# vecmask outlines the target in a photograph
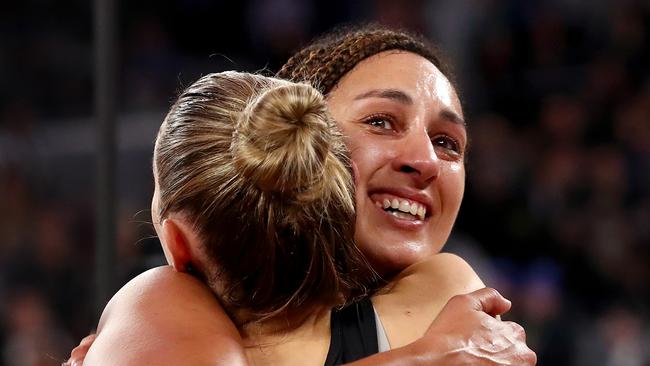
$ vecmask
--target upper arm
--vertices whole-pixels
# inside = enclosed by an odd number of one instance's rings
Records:
[[[438,315],[442,309],[453,296],[469,293],[485,286],[476,273],[468,263],[457,255],[446,253],[439,253],[409,267],[402,271],[392,282],[388,290],[374,297],[373,302],[387,333],[391,347],[399,347],[410,343],[421,337],[426,331],[431,323]]]
[[[469,264],[459,256],[449,253],[439,253],[406,268],[392,281],[390,288],[385,295],[395,301],[419,304],[429,306],[433,303],[441,302],[445,304],[450,298],[456,295],[468,293],[484,287],[484,283]]]
[[[179,273],[168,267],[160,267],[143,273],[124,286],[111,300],[102,314],[97,337],[85,359],[86,365],[132,365],[151,364],[170,365],[183,364],[204,365],[226,365],[247,364],[238,331],[227,316],[210,290],[198,280],[186,274]]]

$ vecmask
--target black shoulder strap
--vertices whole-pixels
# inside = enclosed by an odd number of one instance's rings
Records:
[[[332,310],[331,317],[331,338],[330,347],[327,355],[325,366],[332,366],[355,361],[378,352],[378,345],[376,329],[376,324],[373,306],[369,298],[365,298],[360,301],[349,305],[339,310]]]

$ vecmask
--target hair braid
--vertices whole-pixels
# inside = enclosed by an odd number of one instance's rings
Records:
[[[344,75],[357,65],[361,61],[378,53],[389,50],[401,50],[415,53],[429,60],[454,84],[453,78],[447,64],[442,61],[439,51],[423,38],[404,31],[388,29],[377,25],[368,25],[355,28],[343,28],[326,35],[301,50],[291,57],[278,73],[278,77],[294,81],[303,81],[308,82],[316,87],[324,94],[329,93]]]

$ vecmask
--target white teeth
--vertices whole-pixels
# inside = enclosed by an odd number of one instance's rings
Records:
[[[417,216],[420,220],[424,220],[426,215],[426,208],[418,203],[401,200],[401,201],[395,198],[391,200],[386,198],[381,202],[377,201],[375,202],[376,206],[384,209],[385,210],[389,208],[395,209],[413,216]]]
[[[402,201],[399,206],[399,210],[403,212],[410,212],[410,206],[409,202],[405,201]]]
[[[398,209],[400,205],[399,206],[399,201],[397,199],[393,199],[391,202],[391,208],[396,209]]]
[[[419,209],[419,205],[415,204],[411,204],[410,209],[409,211],[411,215],[416,215]]]
[[[417,211],[417,214],[421,220],[423,220],[425,216],[426,212],[426,209],[422,206],[420,206]]]

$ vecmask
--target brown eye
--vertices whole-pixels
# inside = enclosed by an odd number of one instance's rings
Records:
[[[456,140],[446,135],[437,136],[432,139],[432,141],[434,148],[441,148],[450,153],[454,155],[461,155],[462,151],[460,146]]]
[[[391,119],[389,116],[379,115],[369,116],[366,120],[365,118],[365,123],[369,125],[378,129],[393,130],[393,124]]]

